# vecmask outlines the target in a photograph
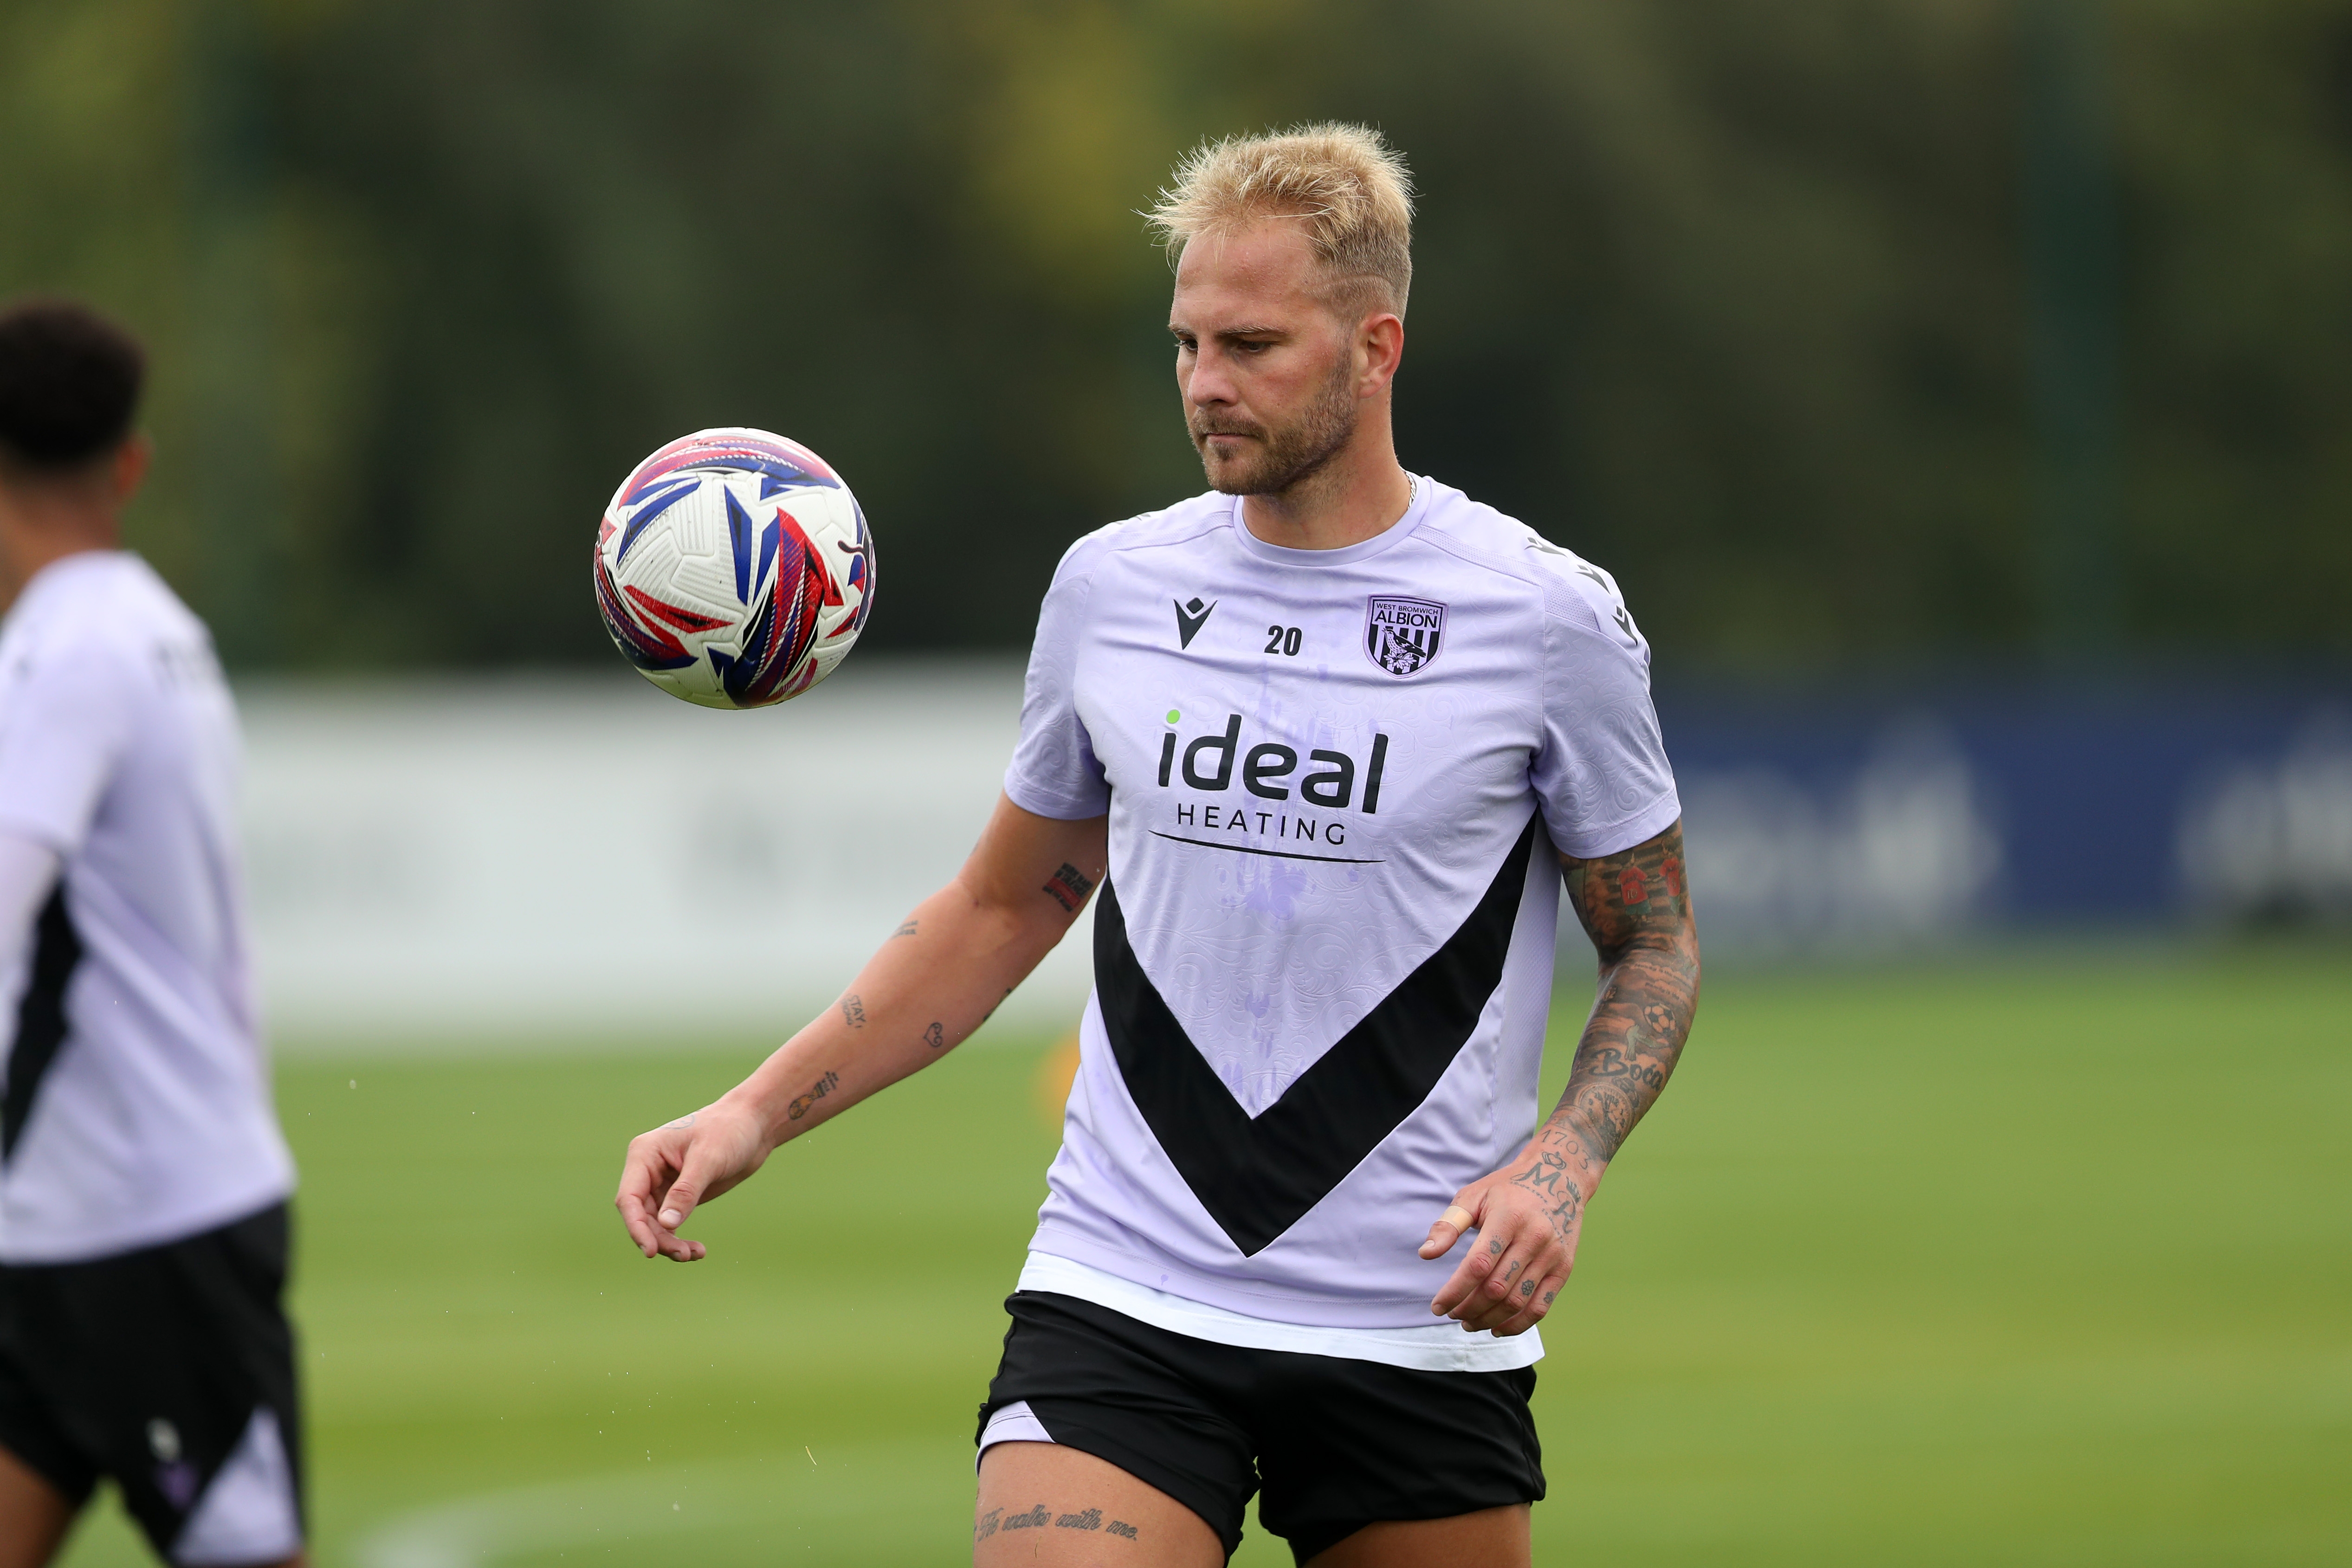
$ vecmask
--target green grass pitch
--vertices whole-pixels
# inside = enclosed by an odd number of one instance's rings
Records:
[[[2340,949],[1717,977],[1678,1079],[1594,1205],[1580,1270],[1549,1324],[1538,1406],[1552,1495],[1536,1512],[1538,1562],[1640,1564],[2321,1564],[2352,1559],[2352,955]],[[690,1559],[702,1564],[956,1563],[968,1539],[971,1427],[1055,1135],[1034,1096],[1043,1040],[985,1040],[794,1146],[698,1221],[713,1256],[690,1269],[638,1260],[607,1207],[625,1137],[714,1095],[749,1063],[746,1051],[640,1058],[293,1059],[280,1071],[281,1110],[302,1164],[298,1301],[310,1384],[317,1558],[323,1568],[531,1568]],[[68,1549],[74,1568],[140,1560],[112,1507],[97,1510]],[[1255,1528],[1239,1563],[1289,1561]],[[1577,1004],[1562,1001],[1551,1078],[1559,1078]]]

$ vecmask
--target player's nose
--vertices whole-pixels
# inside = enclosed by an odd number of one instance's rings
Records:
[[[1237,400],[1237,391],[1233,379],[1228,357],[1204,345],[1196,357],[1184,390],[1187,405],[1202,409],[1234,404]]]

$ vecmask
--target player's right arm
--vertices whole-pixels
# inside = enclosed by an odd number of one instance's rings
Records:
[[[720,1100],[631,1141],[615,1203],[631,1238],[644,1254],[689,1262],[704,1256],[704,1245],[677,1234],[693,1209],[747,1179],[777,1146],[935,1061],[975,1030],[1067,932],[1107,865],[1107,817],[1061,821],[1032,813],[1003,797],[969,860],[954,880],[919,906],[866,965],[836,1004],[793,1036]]]

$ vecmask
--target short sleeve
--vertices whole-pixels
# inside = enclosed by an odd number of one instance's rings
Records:
[[[1550,546],[1538,565],[1546,591],[1541,742],[1530,773],[1550,837],[1561,852],[1583,860],[1616,853],[1654,837],[1677,821],[1681,809],[1649,688],[1649,650],[1608,575]]]
[[[131,696],[128,673],[103,653],[85,659],[58,649],[16,654],[0,672],[0,830],[19,832],[68,857],[80,848],[130,738]]]
[[[1019,740],[1003,784],[1007,797],[1021,809],[1055,820],[1076,821],[1102,815],[1108,810],[1109,787],[1075,704],[1076,666],[1092,591],[1089,545],[1098,535],[1081,540],[1065,556],[1043,604],[1026,675]]]

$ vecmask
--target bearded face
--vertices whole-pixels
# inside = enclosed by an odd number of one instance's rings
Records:
[[[1190,408],[1187,423],[1211,487],[1222,493],[1239,496],[1284,494],[1323,469],[1354,438],[1360,406],[1354,392],[1352,355],[1343,341],[1333,354],[1328,372],[1307,401],[1274,423],[1251,419],[1230,408]],[[1236,441],[1211,442],[1213,434],[1242,437]]]
[[[1331,277],[1298,222],[1277,218],[1193,237],[1180,257],[1169,325],[1177,347],[1176,372],[1188,430],[1213,488],[1236,496],[1298,496],[1357,445],[1374,395],[1384,384],[1372,364],[1379,352],[1365,326],[1380,319],[1364,290]]]

